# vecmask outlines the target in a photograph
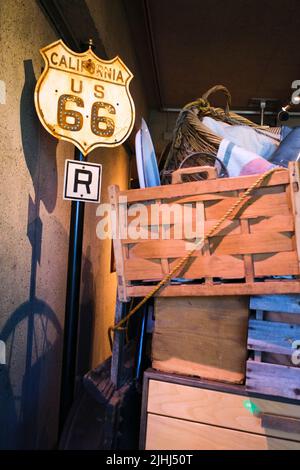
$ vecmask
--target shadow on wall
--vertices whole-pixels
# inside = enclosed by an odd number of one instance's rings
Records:
[[[37,266],[41,261],[41,251],[43,235],[43,225],[39,215],[41,200],[49,214],[55,209],[57,194],[56,140],[50,137],[40,125],[35,112],[33,98],[36,81],[31,60],[26,60],[24,64],[25,72],[25,81],[20,102],[20,121],[23,149],[26,163],[32,179],[35,195],[35,201],[29,195],[27,233],[32,249],[30,282],[28,296],[28,300],[21,305],[12,313],[0,333],[0,339],[7,343],[7,364],[0,369],[1,410],[0,415],[0,448],[21,448],[26,449],[49,448],[57,437],[53,435],[53,430],[56,426],[55,417],[51,418],[53,422],[48,426],[46,417],[52,415],[51,405],[56,405],[59,391],[62,331],[56,314],[46,302],[36,297],[36,286]]]
[[[90,261],[91,253],[91,249],[88,245],[85,257],[83,258],[82,271],[81,300],[79,326],[78,351],[77,370],[77,374],[80,378],[90,370],[92,362],[92,351],[94,324],[95,306],[94,302],[95,296],[95,285],[92,270],[92,262]]]
[[[31,59],[24,61],[25,79],[20,102],[20,122],[23,150],[27,167],[31,176],[34,189],[34,201],[29,194],[28,205],[27,236],[30,242],[32,251],[28,300],[22,304],[12,313],[0,333],[0,337],[7,345],[6,365],[0,365],[0,449],[48,449],[55,445],[57,436],[62,349],[62,331],[57,313],[43,300],[36,296],[37,268],[41,262],[42,242],[51,244],[51,240],[43,240],[43,225],[40,215],[41,201],[49,214],[55,210],[57,195],[57,179],[56,152],[57,142],[40,124],[34,108],[34,92],[36,81]],[[78,374],[83,374],[89,370],[93,330],[94,308],[93,300],[94,286],[90,257],[90,248],[88,248],[87,256],[83,258],[83,277],[84,281],[81,301]],[[68,246],[68,235],[60,225],[59,232],[64,239],[63,243]],[[53,268],[59,271],[60,265]]]

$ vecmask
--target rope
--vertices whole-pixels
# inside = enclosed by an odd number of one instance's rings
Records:
[[[274,172],[280,170],[285,170],[282,168],[276,167],[269,170],[260,176],[239,198],[227,211],[209,231],[205,236],[197,241],[193,249],[192,249],[183,257],[179,261],[175,266],[149,293],[122,319],[114,326],[110,327],[108,331],[109,340],[111,348],[113,343],[112,334],[115,330],[121,329],[122,325],[128,321],[130,317],[134,315],[142,306],[164,286],[167,284],[177,271],[184,267],[188,260],[192,257],[195,252],[208,238],[212,236],[225,220],[228,219],[239,206],[243,206],[248,196],[270,175]]]

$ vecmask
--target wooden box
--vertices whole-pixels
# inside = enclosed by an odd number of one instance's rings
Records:
[[[254,394],[245,391],[243,386],[214,383],[202,380],[148,370],[144,375],[142,412],[140,434],[140,449],[157,450],[300,450],[300,407],[293,400],[271,399],[267,396]]]
[[[251,297],[250,308],[255,311],[249,322],[248,347],[252,357],[247,360],[246,387],[249,391],[300,400],[300,294],[296,295],[275,295]]]
[[[289,170],[277,171],[265,180],[260,188],[256,189],[245,206],[224,223],[217,233],[211,237],[202,250],[198,250],[178,277],[185,279],[180,283],[170,283],[156,295],[167,297],[191,296],[248,295],[291,293],[300,293],[299,268],[299,254],[300,250],[299,225],[300,200],[299,183],[299,165],[291,162]],[[155,222],[159,239],[151,239],[153,227],[149,218],[141,219],[141,233],[148,232],[148,239],[120,238],[118,230],[125,222],[125,214],[130,219],[135,204],[145,203],[148,214],[153,203],[168,204],[202,203],[204,214],[204,230],[205,234],[219,220],[234,203],[240,195],[256,181],[259,175],[232,178],[214,179],[142,189],[122,191],[115,185],[109,188],[113,219],[118,221],[114,243],[119,297],[121,301],[126,301],[133,297],[141,297],[149,293],[155,283],[162,279],[187,252],[186,239],[172,239],[172,226],[169,233],[170,239],[164,239],[165,234],[162,222]],[[275,278],[272,276],[291,276],[286,279]],[[121,208],[124,212],[119,219]]]
[[[155,301],[155,324],[152,343],[152,367],[161,371],[194,376],[228,382],[243,383],[245,376],[247,349],[247,339],[249,304],[249,298],[245,296],[240,297],[232,296],[225,297],[192,297],[166,298],[158,297]]]

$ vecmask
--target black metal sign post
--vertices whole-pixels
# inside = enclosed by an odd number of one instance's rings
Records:
[[[80,299],[81,266],[82,254],[82,249],[85,203],[81,201],[72,201],[71,206],[71,211],[69,241],[68,268],[67,280],[66,301],[63,350],[61,391],[59,425],[59,434],[61,434],[67,417],[73,402],[76,376],[77,348]],[[78,161],[87,161],[76,147],[74,159]]]

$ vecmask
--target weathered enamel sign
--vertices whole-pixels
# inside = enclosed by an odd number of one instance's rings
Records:
[[[45,47],[40,50],[45,62],[46,67],[37,83],[35,91],[35,105],[40,120],[47,131],[57,138],[69,141],[78,147],[85,156],[98,146],[113,147],[119,145],[126,140],[132,129],[135,117],[134,103],[129,92],[129,83],[134,76],[118,56],[111,60],[102,60],[95,55],[90,47],[85,53],[76,53],[71,50],[60,40]]]

